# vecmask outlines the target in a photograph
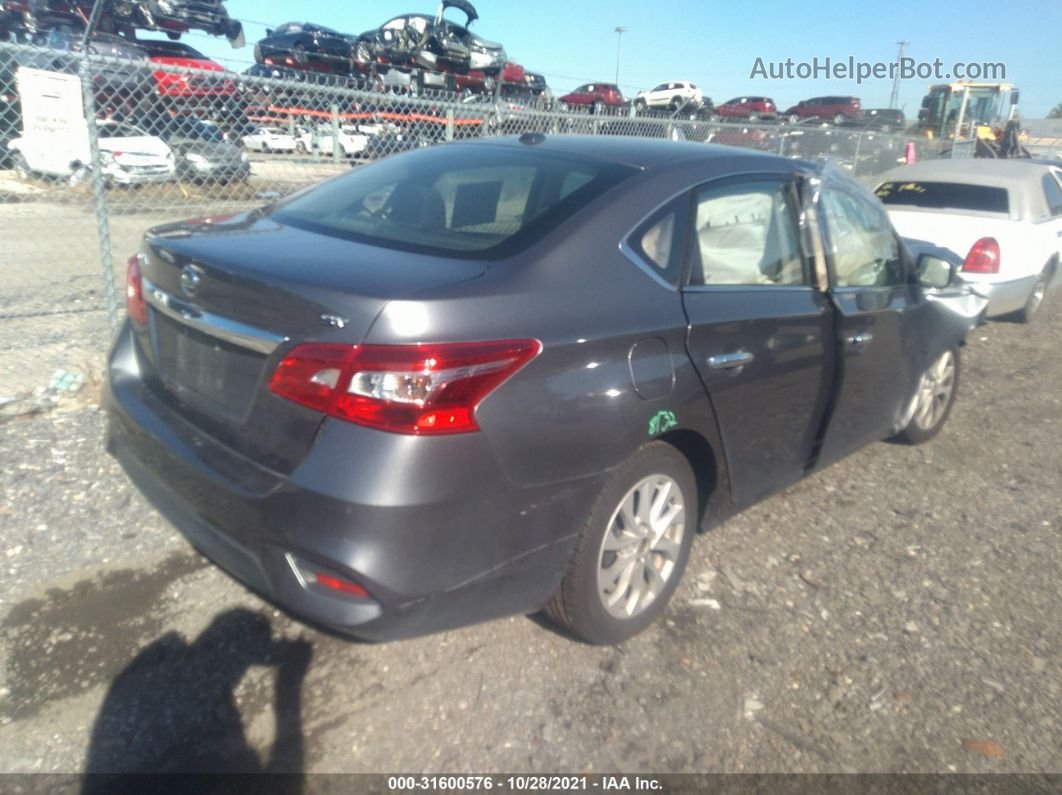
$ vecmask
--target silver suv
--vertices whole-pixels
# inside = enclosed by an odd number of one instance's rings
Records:
[[[636,110],[657,109],[667,109],[676,111],[686,108],[696,109],[703,104],[703,96],[701,90],[695,85],[688,81],[672,81],[661,83],[652,89],[639,92],[634,101]]]

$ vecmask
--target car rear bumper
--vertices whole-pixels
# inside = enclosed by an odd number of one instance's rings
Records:
[[[105,402],[108,413],[107,446],[142,493],[196,548],[247,586],[297,616],[356,637],[378,640],[410,636],[541,608],[559,585],[580,522],[601,484],[597,478],[523,489],[505,479],[482,433],[428,439],[385,433],[327,419],[307,457],[287,476],[266,469],[206,436],[141,381],[133,334],[127,322],[110,355]],[[296,560],[362,585],[370,596],[358,599],[307,586],[297,569]]]
[[[991,282],[987,281],[968,281],[977,293],[988,298],[988,304],[986,312],[986,317],[995,317],[1008,314],[1022,309],[1028,301],[1039,275],[1032,275],[1023,278],[1006,281]]]
[[[250,176],[251,168],[249,163],[216,163],[212,162],[194,163],[189,161],[181,164],[179,169],[183,178],[194,180],[243,180]]]

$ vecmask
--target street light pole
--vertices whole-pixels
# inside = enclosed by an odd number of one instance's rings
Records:
[[[904,48],[911,42],[907,41],[898,41],[896,43],[899,47],[892,89],[889,104],[889,109],[895,109],[898,101],[898,97],[900,77],[900,70],[902,63]]]
[[[615,83],[619,85],[619,80],[620,60],[622,35],[628,28],[624,26],[616,26],[613,31],[617,34],[617,45],[616,68]]]

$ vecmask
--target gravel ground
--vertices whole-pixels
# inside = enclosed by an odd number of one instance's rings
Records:
[[[1032,328],[998,321],[975,331],[966,350],[959,400],[942,436],[920,448],[878,443],[701,536],[667,620],[618,648],[593,648],[570,641],[534,617],[517,617],[410,641],[373,645],[339,639],[301,625],[265,605],[192,551],[138,496],[102,449],[103,417],[94,404],[92,384],[53,412],[0,424],[0,773],[131,770],[448,771],[795,772],[1062,772],[1060,558],[1062,439],[1062,302],[1057,299]]]

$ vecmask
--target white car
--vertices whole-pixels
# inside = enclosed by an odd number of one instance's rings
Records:
[[[123,122],[100,120],[97,125],[102,171],[107,184],[139,184],[170,181],[176,178],[176,162],[172,150],[161,138],[147,133],[136,126]],[[87,129],[75,128],[61,133],[28,135],[12,140],[8,145],[17,172],[23,177],[35,173],[57,177],[69,177],[84,170],[90,160]]]
[[[271,152],[294,152],[297,148],[297,140],[296,136],[284,130],[272,128],[260,127],[255,129],[249,134],[243,137],[243,146],[250,150],[266,153]]]
[[[1046,295],[1062,281],[1058,274],[1062,248],[1062,165],[1026,160],[946,159],[925,161],[893,169],[882,175],[876,191],[900,236],[932,244],[962,258],[961,278],[988,298],[987,316],[1013,315],[1028,323],[1039,309]]]
[[[657,109],[665,109],[677,111],[687,108],[694,110],[700,107],[703,103],[703,95],[701,89],[689,81],[673,81],[660,84],[653,89],[640,91],[633,100],[636,110]]]
[[[297,141],[297,147],[299,151],[308,152],[316,150],[323,154],[330,155],[334,150],[333,126],[327,123],[318,125],[311,129],[301,129]],[[348,157],[355,157],[363,154],[368,144],[368,136],[353,126],[345,125],[338,128],[338,134],[335,138],[339,145],[341,153]]]

